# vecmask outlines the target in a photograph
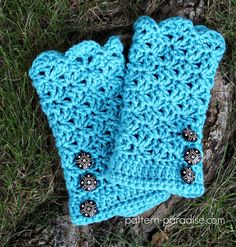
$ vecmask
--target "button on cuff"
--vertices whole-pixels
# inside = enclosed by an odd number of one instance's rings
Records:
[[[195,180],[195,174],[192,169],[191,167],[186,167],[181,170],[181,175],[184,181],[185,182],[189,184],[193,183]]]
[[[76,164],[80,169],[85,170],[89,169],[92,166],[93,162],[91,155],[88,153],[82,151],[77,155],[76,160]]]
[[[182,134],[183,134],[184,139],[190,142],[196,142],[198,140],[198,136],[196,132],[195,131],[188,128],[184,129]]]
[[[80,184],[81,188],[85,190],[86,191],[91,191],[97,188],[98,184],[97,180],[95,176],[96,175],[90,174],[92,173],[88,173],[86,174],[81,177]]]
[[[80,206],[80,212],[83,216],[88,217],[92,217],[96,215],[98,211],[97,208],[96,202],[95,202],[92,200],[87,200],[83,202],[82,202]]]
[[[199,150],[195,148],[191,148],[187,150],[186,149],[184,156],[184,160],[190,165],[194,165],[198,164],[201,160],[202,158],[201,154]]]

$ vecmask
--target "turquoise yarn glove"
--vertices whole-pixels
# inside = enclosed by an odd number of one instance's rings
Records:
[[[203,136],[202,131],[210,98],[210,91],[214,83],[214,77],[219,63],[225,50],[225,41],[219,33],[202,26],[194,26],[191,21],[180,17],[171,18],[157,24],[154,20],[148,17],[140,17],[133,26],[135,31],[129,55],[129,61],[122,94],[124,106],[121,112],[121,121],[115,144],[115,149],[111,158],[107,176],[108,180],[112,182],[118,181],[122,184],[135,188],[156,189],[188,198],[194,198],[200,196],[204,193],[203,166],[201,159],[203,153],[201,141]]]
[[[111,184],[104,174],[110,164],[109,160],[114,148],[114,140],[118,125],[118,116],[122,101],[120,94],[121,88],[123,85],[124,67],[123,47],[118,37],[111,37],[107,43],[102,47],[94,41],[85,41],[72,47],[64,54],[54,51],[43,52],[34,61],[30,70],[29,74],[38,93],[43,111],[46,115],[56,141],[56,146],[60,156],[66,184],[69,194],[69,209],[72,222],[77,225],[83,225],[104,220],[116,216],[123,216],[127,217],[134,216],[168,199],[170,195],[164,191],[146,191],[142,189],[131,188],[120,185],[118,180]]]

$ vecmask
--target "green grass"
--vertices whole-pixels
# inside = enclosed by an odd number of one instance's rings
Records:
[[[158,13],[158,7],[164,1],[102,1],[95,0],[91,1],[41,0],[9,0],[1,2],[0,17],[0,80],[1,84],[0,93],[1,102],[0,109],[0,128],[1,132],[0,139],[1,154],[0,159],[1,164],[0,175],[0,238],[2,246],[7,246],[18,231],[24,231],[36,224],[47,225],[51,218],[59,214],[62,208],[61,201],[66,200],[66,193],[57,155],[45,117],[41,112],[36,94],[27,75],[31,62],[36,55],[44,50],[53,49],[64,51],[73,44],[85,39],[93,38],[98,41],[103,41],[111,34],[124,32],[130,30],[130,26],[139,15]],[[229,143],[225,158],[222,162],[222,167],[213,183],[209,187],[206,197],[193,202],[180,202],[174,209],[170,216],[178,215],[185,216],[192,214],[199,217],[224,217],[225,223],[221,225],[210,225],[205,227],[180,225],[169,226],[163,227],[169,239],[162,242],[167,246],[233,246],[236,240],[235,231],[235,185],[235,146]],[[223,61],[222,70],[229,83],[236,81],[235,69],[236,65],[235,31],[236,25],[236,0],[215,1],[211,0],[207,4],[203,18],[205,24],[222,32],[227,42],[228,51]],[[143,240],[133,236],[132,232],[125,235],[107,234],[108,238],[104,239],[103,246],[109,246],[116,241],[131,246],[143,246]],[[58,191],[58,187],[64,188]]]
[[[0,57],[2,61],[2,65],[0,69],[1,87],[0,91],[1,103],[1,134],[0,141],[1,145],[0,196],[1,200],[0,205],[0,224],[1,242],[4,243],[8,241],[19,223],[23,219],[29,214],[35,211],[38,206],[46,201],[51,200],[55,198],[54,189],[55,186],[54,179],[58,169],[55,164],[56,158],[56,154],[55,150],[50,143],[50,132],[45,118],[40,110],[36,95],[32,87],[27,74],[32,58],[38,53],[45,49],[49,49],[56,44],[60,47],[62,44],[58,38],[60,27],[60,20],[63,15],[63,10],[60,6],[61,1],[54,1],[58,4],[45,5],[39,1],[5,1],[2,7],[0,17],[0,38],[1,42]],[[48,19],[47,27],[43,26],[43,20]]]

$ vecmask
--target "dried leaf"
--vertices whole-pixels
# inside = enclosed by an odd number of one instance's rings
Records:
[[[162,245],[164,241],[164,240],[168,240],[168,239],[167,235],[165,231],[160,231],[162,232],[158,232],[152,235],[152,239],[151,244],[154,246],[158,247],[162,246]]]

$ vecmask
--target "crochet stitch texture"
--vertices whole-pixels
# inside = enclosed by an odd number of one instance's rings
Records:
[[[170,193],[189,198],[200,196],[204,193],[203,168],[202,162],[191,167],[195,175],[195,181],[191,184],[185,183],[181,176],[181,170],[188,165],[183,157],[187,148],[196,148],[202,153],[202,131],[210,98],[210,90],[214,83],[214,77],[219,63],[225,50],[225,42],[222,36],[217,32],[209,29],[202,25],[196,26],[189,20],[179,17],[170,18],[157,24],[154,20],[148,17],[140,17],[134,25],[135,32],[133,38],[122,95],[124,105],[121,111],[119,131],[116,137],[115,147],[107,174],[109,181],[119,181],[123,184],[137,188],[165,190]],[[195,142],[187,142],[181,134],[184,128],[189,128],[197,132],[199,139]]]
[[[130,188],[129,184],[125,187],[119,184],[119,180],[113,179],[114,184],[109,183],[109,181],[104,175],[104,173],[110,165],[109,160],[114,148],[114,142],[115,136],[118,126],[119,113],[122,102],[120,92],[123,85],[124,67],[123,47],[118,37],[111,37],[103,47],[93,41],[85,41],[72,47],[64,54],[54,51],[46,51],[39,55],[34,61],[30,70],[29,74],[38,93],[43,111],[46,115],[56,141],[56,146],[60,156],[66,184],[69,194],[69,209],[72,222],[77,225],[83,225],[104,220],[118,215],[129,217],[134,216],[168,199],[169,195],[167,192],[154,190],[146,191],[142,189]],[[95,164],[87,170],[82,170],[76,166],[76,155],[82,150],[88,152],[92,157],[95,162]],[[86,191],[81,188],[80,184],[81,176],[88,172],[91,173],[97,178],[98,184],[97,188],[92,191]],[[93,200],[97,205],[97,214],[89,218],[81,214],[80,209],[81,203],[87,200]]]

